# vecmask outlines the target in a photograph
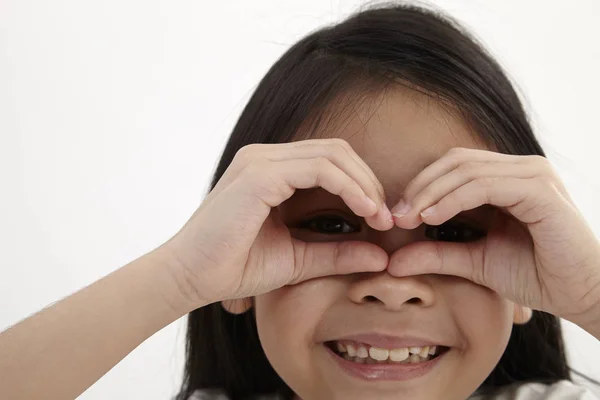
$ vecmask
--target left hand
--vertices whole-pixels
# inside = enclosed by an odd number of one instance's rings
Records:
[[[510,300],[524,306],[554,314],[577,323],[588,320],[593,315],[600,319],[600,244],[569,196],[564,186],[545,157],[537,156],[517,156],[482,150],[454,148],[422,171],[407,185],[403,199],[412,208],[402,217],[394,217],[395,224],[401,228],[412,229],[424,222],[429,225],[440,225],[459,213],[487,204],[498,208],[486,237],[468,244],[435,241],[417,242],[394,253],[390,260],[388,272],[396,277],[430,273],[460,276],[489,288]],[[421,213],[426,209],[436,205],[432,214]],[[419,254],[419,263],[411,262],[415,254]],[[394,206],[393,213],[399,208]]]

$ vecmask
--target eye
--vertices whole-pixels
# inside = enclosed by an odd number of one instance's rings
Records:
[[[350,223],[345,219],[339,216],[333,215],[322,215],[308,219],[299,223],[296,227],[300,229],[308,229],[317,233],[330,234],[351,233],[360,231],[360,227]]]
[[[468,242],[477,240],[487,235],[485,231],[471,226],[465,223],[457,221],[450,221],[438,226],[425,225],[425,235],[432,240],[445,241]]]

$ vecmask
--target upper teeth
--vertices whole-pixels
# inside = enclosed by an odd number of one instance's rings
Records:
[[[351,357],[366,358],[370,356],[373,359],[379,361],[384,361],[389,359],[395,362],[401,362],[409,358],[411,354],[425,358],[431,355],[435,355],[437,350],[437,346],[414,347],[389,349],[373,347],[365,344],[355,343],[346,343],[336,342],[337,351],[341,353],[346,353]]]

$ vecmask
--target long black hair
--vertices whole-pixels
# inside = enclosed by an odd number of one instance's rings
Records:
[[[215,186],[240,148],[251,143],[284,143],[297,139],[298,129],[309,121],[314,130],[325,119],[327,107],[345,94],[354,94],[353,101],[396,84],[407,84],[437,98],[451,103],[478,136],[492,148],[502,153],[518,155],[545,155],[533,132],[520,100],[511,83],[499,65],[474,38],[455,21],[437,11],[414,5],[390,3],[364,9],[339,23],[313,32],[295,44],[274,64],[261,81],[243,111],[227,143],[213,178],[211,188]],[[177,400],[187,399],[197,388],[221,388],[234,399],[241,399],[260,393],[279,393],[291,398],[291,391],[270,365],[259,342],[253,309],[239,315],[228,314],[218,302],[189,313],[188,322],[184,379]],[[531,381],[550,383],[571,378],[567,363],[559,318],[546,313],[534,311],[532,319],[525,325],[515,325],[507,347],[499,363],[480,388],[493,389],[513,383]]]

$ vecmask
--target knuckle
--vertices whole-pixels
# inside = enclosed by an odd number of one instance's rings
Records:
[[[347,182],[340,190],[340,192],[345,191],[352,194],[353,195],[366,195],[361,187],[356,182],[349,178],[347,178]]]
[[[529,162],[537,168],[535,169],[539,169],[541,175],[551,177],[554,179],[556,177],[556,173],[552,165],[549,160],[545,157],[540,155],[530,155],[526,156]]]
[[[292,274],[291,283],[294,284],[301,282],[303,280],[305,267],[310,260],[310,250],[306,243],[302,242],[298,242],[294,254],[294,266]]]
[[[481,176],[476,179],[478,185],[486,189],[493,187],[496,181],[496,177],[485,176]]]
[[[263,173],[260,183],[257,185],[256,190],[259,197],[265,200],[268,204],[273,205],[278,203],[280,198],[290,198],[294,191],[294,188],[286,182],[272,173]]]
[[[468,153],[469,149],[459,147],[454,147],[447,152],[447,156],[452,162],[454,166],[458,166],[467,161]]]
[[[537,161],[536,161],[542,171],[542,174],[552,180],[554,180],[558,179],[558,175],[557,172],[551,163],[547,158],[540,156],[535,156],[537,157]]]
[[[528,160],[529,161],[533,163],[544,167],[549,165],[549,162],[547,158],[537,154],[535,155],[531,155],[525,156]]]
[[[454,191],[450,193],[444,199],[440,200],[440,203],[448,205],[449,204],[451,205],[456,204],[460,210],[464,210],[467,206],[466,201],[463,196],[461,196],[459,191]]]
[[[540,185],[542,188],[553,187],[555,186],[555,183],[553,177],[548,175],[542,175],[538,177],[538,181]]]
[[[260,147],[260,144],[258,144],[252,143],[254,144],[249,144],[242,147],[237,151],[234,157],[234,160],[248,161],[248,160],[253,158],[254,154],[257,153],[258,147]]]
[[[335,146],[340,147],[346,150],[351,149],[351,147],[349,143],[344,139],[340,138],[331,138],[329,139],[328,140],[329,144]]]
[[[384,189],[382,184],[378,181],[377,180],[376,187],[377,193],[378,193],[383,203],[385,203],[386,199],[385,189]]]
[[[239,178],[240,182],[252,184],[254,194],[268,202],[270,204],[276,202],[277,199],[282,197],[287,198],[293,194],[293,189],[285,180],[278,177],[276,172],[271,169],[272,163],[266,159],[258,158],[250,161],[250,162],[243,171]]]
[[[348,196],[352,197],[363,194],[362,190],[358,184],[350,179],[342,182],[336,183],[336,185],[331,188],[334,193],[339,196],[344,197]]]
[[[437,272],[442,274],[445,270],[444,254],[444,250],[441,242],[433,242],[434,244],[434,248],[436,256],[438,261],[437,266],[438,264],[438,268]]]
[[[333,138],[328,141],[325,145],[326,150],[329,155],[334,156],[345,156],[349,155],[352,150],[349,144],[343,139]]]
[[[551,206],[556,203],[554,200],[556,198],[555,194],[556,195],[560,196],[560,190],[555,181],[551,177],[547,176],[540,176],[537,182],[537,190],[538,204],[543,205]]]
[[[331,157],[334,158],[342,156],[346,154],[346,150],[344,148],[337,144],[333,143],[328,143],[324,145],[325,152],[327,156],[327,157]]]
[[[320,176],[324,173],[328,174],[332,172],[334,166],[328,158],[323,156],[320,156],[315,158],[313,163],[311,163],[313,167]]]
[[[461,164],[457,167],[458,171],[459,172],[464,175],[468,177],[473,177],[471,178],[478,176],[478,175],[481,170],[482,164],[479,162],[472,161],[468,161]]]
[[[248,160],[246,167],[244,171],[251,176],[254,174],[258,174],[262,173],[270,167],[271,163],[269,160],[262,158],[253,158]]]
[[[408,201],[416,199],[415,198],[415,196],[419,193],[417,193],[415,188],[417,183],[413,180],[407,185],[405,187],[402,194],[403,198]]]
[[[447,153],[448,155],[454,157],[459,157],[464,155],[468,149],[461,147],[454,147],[447,151]]]
[[[429,186],[424,189],[418,193],[410,197],[410,193],[406,190],[406,199],[409,200],[413,207],[419,207],[433,198],[434,190]]]
[[[471,268],[469,276],[469,278],[467,278],[473,282],[480,284],[485,284],[485,280],[484,278],[483,271],[479,269],[475,268]]]
[[[487,204],[492,203],[492,190],[495,184],[496,184],[497,178],[493,177],[486,176],[482,176],[477,178],[473,181],[475,185],[479,186],[481,190],[482,195],[481,199]],[[464,207],[463,203],[460,205]]]
[[[315,175],[315,180],[314,185],[321,186],[325,177],[332,173],[332,165],[330,161],[325,157],[319,156],[312,161],[310,165],[311,169],[311,173]]]

